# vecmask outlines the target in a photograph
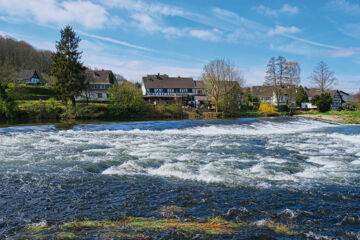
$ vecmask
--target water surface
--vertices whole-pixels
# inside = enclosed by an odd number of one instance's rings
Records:
[[[59,225],[71,221],[119,219],[129,216],[163,218],[159,210],[165,206],[180,206],[186,210],[180,218],[198,221],[215,216],[220,216],[228,220],[245,222],[249,227],[235,234],[222,236],[210,236],[219,239],[235,239],[266,236],[283,239],[287,237],[260,227],[265,222],[284,224],[297,233],[296,239],[327,239],[360,239],[360,126],[328,123],[307,119],[278,118],[274,119],[249,119],[206,121],[164,121],[78,125],[68,130],[61,130],[52,125],[0,128],[0,236],[11,238],[18,236],[26,226],[33,224]],[[97,239],[96,233],[87,233],[86,238]],[[160,238],[172,238],[171,232],[165,232]]]

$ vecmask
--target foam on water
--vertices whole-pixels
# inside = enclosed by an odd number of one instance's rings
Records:
[[[18,170],[22,166],[30,171],[34,169],[53,169],[55,175],[60,167],[63,171],[77,171],[75,167],[82,169],[88,167],[88,163],[101,163],[105,168],[100,171],[105,175],[142,175],[183,180],[200,181],[211,183],[220,183],[243,186],[254,186],[269,187],[274,185],[299,187],[316,183],[325,183],[348,184],[359,177],[360,163],[360,132],[357,125],[344,131],[344,125],[335,124],[305,119],[280,119],[253,120],[241,121],[240,120],[207,122],[206,121],[162,122],[125,124],[83,125],[70,130],[57,130],[50,126],[36,128],[0,130],[0,162],[5,162]]]

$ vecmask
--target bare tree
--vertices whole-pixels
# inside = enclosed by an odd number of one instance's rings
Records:
[[[285,73],[286,71],[285,78],[286,90],[288,94],[289,98],[289,106],[292,107],[292,101],[295,97],[296,93],[296,90],[300,83],[300,74],[301,70],[299,65],[298,62],[294,61],[290,61],[286,63]]]
[[[328,66],[325,62],[321,61],[320,61],[313,71],[312,75],[310,76],[310,80],[311,78],[313,84],[320,89],[321,92],[324,92],[332,88],[332,86],[336,84],[337,79],[334,76],[334,72],[329,70]]]
[[[280,56],[276,59],[273,57],[270,59],[267,65],[267,70],[266,72],[264,85],[267,86],[271,86],[271,88],[275,96],[277,103],[278,108],[283,95],[283,89],[286,84],[286,60],[284,57]]]
[[[216,112],[218,112],[218,106],[220,98],[230,94],[233,91],[244,85],[245,81],[242,75],[240,70],[234,66],[234,65],[231,61],[223,59],[217,59],[210,62],[209,64],[205,65],[201,77],[205,84],[207,93],[212,99],[214,101],[215,107]]]

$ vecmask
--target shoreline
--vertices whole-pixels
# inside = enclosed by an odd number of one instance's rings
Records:
[[[294,117],[300,117],[309,118],[320,121],[327,121],[336,123],[347,124],[351,125],[354,124],[360,124],[360,120],[356,120],[354,119],[350,116],[331,115],[326,115],[318,114],[314,115],[308,114],[300,114],[298,115],[294,115]]]

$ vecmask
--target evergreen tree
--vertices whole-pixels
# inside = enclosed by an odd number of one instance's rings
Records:
[[[311,99],[311,103],[317,106],[319,112],[326,112],[330,110],[332,102],[332,98],[330,94],[331,93],[323,93],[319,95],[316,95]]]
[[[59,96],[64,100],[71,99],[73,105],[75,108],[76,104],[75,97],[80,95],[82,91],[86,89],[86,82],[85,69],[86,69],[80,61],[82,52],[78,51],[78,47],[81,40],[76,34],[70,26],[66,26],[65,28],[61,30],[61,40],[56,43],[56,47],[57,51],[52,57],[53,61],[51,72],[52,75],[56,77],[55,85],[55,89],[59,92]]]
[[[308,101],[308,96],[306,92],[302,86],[300,85],[298,89],[297,88],[296,98],[296,102],[297,106],[301,106],[301,103],[304,102],[308,102],[309,100]]]

